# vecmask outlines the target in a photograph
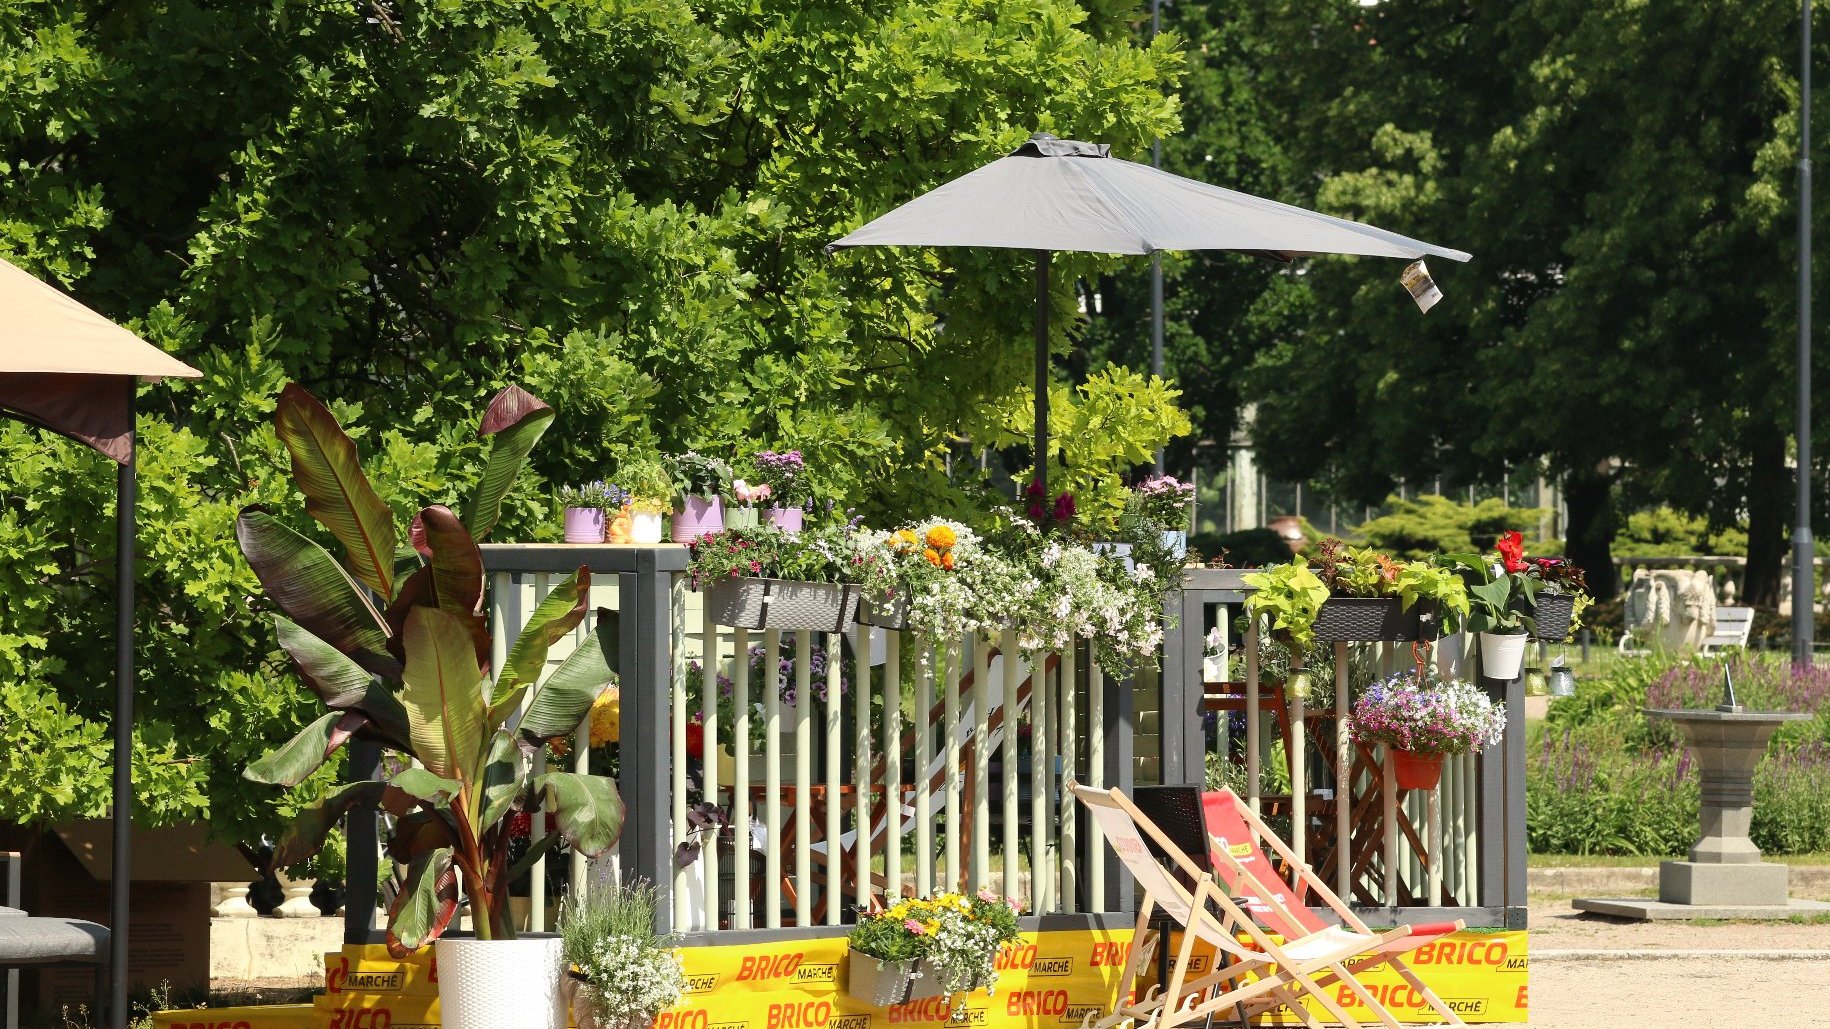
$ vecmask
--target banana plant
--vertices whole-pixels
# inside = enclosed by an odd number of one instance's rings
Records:
[[[395,817],[387,853],[407,870],[404,884],[388,913],[388,946],[398,956],[431,942],[447,928],[465,896],[480,939],[512,938],[507,885],[561,837],[588,856],[613,846],[623,825],[623,805],[610,779],[567,772],[532,775],[532,755],[551,740],[571,733],[616,677],[615,618],[610,612],[560,666],[542,679],[550,647],[581,624],[589,597],[590,573],[582,566],[537,606],[499,668],[491,668],[492,642],[483,606],[485,577],[478,540],[488,537],[526,457],[553,417],[552,408],[514,385],[492,398],[479,427],[492,446],[480,484],[461,516],[441,504],[424,507],[411,519],[403,552],[393,513],[370,486],[353,443],[325,406],[296,383],[281,392],[275,420],[309,513],[336,542],[340,556],[255,505],[241,511],[237,541],[273,606],[277,639],[299,676],[328,711],[291,740],[243,771],[253,781],[291,787],[305,780],[352,738],[376,741],[406,760],[384,762],[380,778],[346,784],[301,811],[276,848],[274,864],[291,865],[314,855],[345,813],[377,805]],[[508,855],[513,815],[545,811],[555,827],[512,866]]]

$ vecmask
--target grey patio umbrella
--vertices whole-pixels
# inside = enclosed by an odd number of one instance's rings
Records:
[[[126,999],[131,810],[131,752],[133,701],[135,439],[134,396],[138,379],[200,377],[200,373],[10,263],[0,260],[0,308],[7,316],[0,324],[0,414],[62,434],[102,453],[117,463],[117,549],[116,674],[113,725],[113,848],[110,916],[111,968],[110,1026],[125,1029],[129,1016]]]
[[[1431,255],[1465,263],[1471,255],[1370,226],[1218,187],[1110,156],[1109,145],[1063,140],[1039,132],[1010,155],[953,180],[893,210],[828,245],[828,251],[861,246],[965,246],[1036,251],[1036,388],[1035,449],[1038,477],[1045,497],[1048,405],[1047,300],[1051,254],[1056,251],[1144,255],[1158,251],[1233,250],[1283,261],[1310,254],[1337,254],[1416,259]]]

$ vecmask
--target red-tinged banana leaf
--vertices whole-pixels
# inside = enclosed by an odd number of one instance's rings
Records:
[[[486,540],[499,520],[503,503],[534,445],[550,424],[555,412],[538,398],[517,386],[509,385],[492,399],[481,421],[479,436],[494,437],[482,478],[463,513],[463,522],[477,541]]]
[[[481,554],[475,541],[455,514],[448,507],[433,505],[422,509],[413,519],[410,534],[414,548],[429,562],[437,606],[458,613],[474,614],[482,609],[485,580]]]
[[[365,735],[398,750],[409,749],[409,726],[405,708],[388,686],[334,647],[283,616],[275,614],[274,621],[278,641],[307,685],[327,707],[335,711],[356,711],[368,716],[373,732]]]
[[[393,559],[398,536],[391,509],[378,497],[363,471],[357,449],[325,406],[297,383],[287,384],[277,401],[275,421],[278,436],[291,455],[294,479],[306,498],[306,510],[345,547],[348,565],[355,577],[387,600],[393,596]]]
[[[543,682],[534,689],[532,699],[517,728],[524,741],[536,744],[571,733],[582,721],[586,713],[601,694],[615,682],[618,662],[618,622],[613,612],[601,608],[596,625],[570,656]]]
[[[387,853],[393,860],[404,863],[427,851],[442,848],[456,848],[458,841],[458,833],[453,816],[448,809],[429,810],[422,808],[398,817],[394,832],[387,843]]]
[[[347,784],[340,787],[299,811],[273,853],[273,867],[285,868],[310,858],[320,850],[329,832],[340,824],[344,815],[355,808],[378,803],[387,787],[385,783],[371,780]]]
[[[306,727],[290,741],[263,757],[249,764],[243,771],[243,776],[250,781],[292,787],[302,782],[321,766],[349,736],[350,730],[340,724],[352,714],[348,712],[330,711]]]
[[[414,755],[432,774],[467,784],[487,742],[484,721],[486,710],[482,672],[464,617],[432,607],[415,607],[408,613],[404,633],[407,657],[401,699],[408,713],[409,733]]]
[[[268,597],[292,621],[369,670],[388,677],[399,676],[399,663],[387,652],[388,628],[353,578],[324,548],[279,522],[263,507],[249,506],[238,516],[236,528],[239,547],[261,582]]]
[[[440,848],[417,855],[408,865],[405,882],[389,910],[386,942],[391,955],[401,958],[438,938],[451,922],[459,906],[457,873],[452,861],[452,849]]]
[[[567,772],[553,772],[537,777],[533,788],[541,798],[541,807],[552,813],[556,828],[574,848],[588,857],[596,857],[615,845],[623,826],[625,809],[614,783],[608,777]]]

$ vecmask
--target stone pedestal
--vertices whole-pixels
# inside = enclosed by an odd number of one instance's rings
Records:
[[[1675,722],[1684,732],[1698,760],[1701,776],[1700,835],[1687,860],[1661,863],[1658,901],[1632,898],[1580,898],[1573,902],[1577,910],[1638,919],[1718,918],[1782,918],[1830,911],[1830,904],[1789,900],[1787,866],[1767,863],[1748,835],[1753,803],[1752,775],[1774,731],[1785,721],[1809,718],[1805,714],[1750,712],[1726,704],[1714,710],[1647,710],[1647,715]]]

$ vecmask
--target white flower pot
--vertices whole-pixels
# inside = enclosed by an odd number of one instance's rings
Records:
[[[563,965],[563,940],[558,935],[527,935],[514,940],[440,939],[435,943],[439,982],[440,1010],[444,1029],[566,1029],[568,1009],[559,984]]]
[[[1479,634],[1481,658],[1481,674],[1488,679],[1509,680],[1519,677],[1528,637],[1525,633],[1507,634],[1484,632]]]
[[[663,537],[663,515],[659,512],[632,511],[630,531],[632,544],[659,544]]]

